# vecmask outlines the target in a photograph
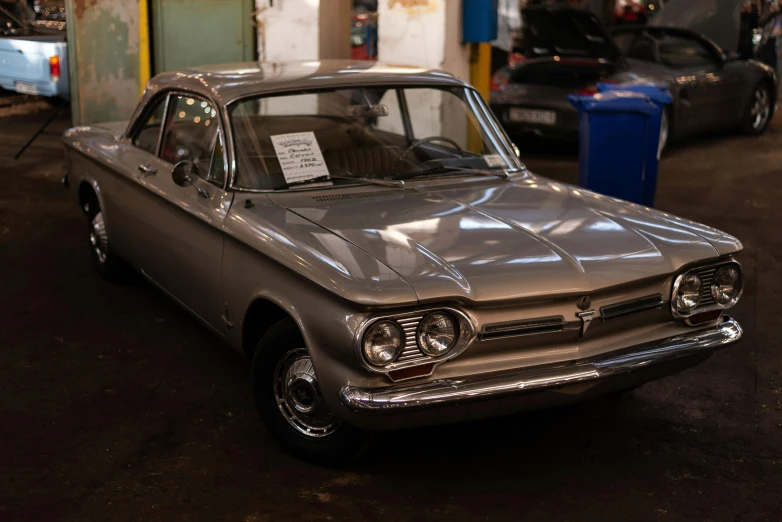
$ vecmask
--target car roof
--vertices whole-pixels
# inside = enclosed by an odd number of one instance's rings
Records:
[[[149,81],[147,95],[152,95],[160,90],[183,89],[204,95],[225,105],[238,98],[269,93],[292,92],[324,88],[372,85],[433,85],[465,87],[467,83],[446,72],[413,66],[397,65],[373,61],[319,60],[321,61],[252,62],[207,66],[191,67],[159,74]]]

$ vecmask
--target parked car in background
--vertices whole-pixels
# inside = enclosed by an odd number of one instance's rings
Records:
[[[44,34],[34,29],[5,10],[0,7],[0,87],[5,89],[22,93],[65,99],[69,99],[67,47],[64,34]]]
[[[669,139],[677,139],[719,129],[737,128],[748,134],[763,133],[773,115],[777,93],[777,77],[772,69],[758,62],[739,60],[735,53],[726,53],[709,40],[687,30],[653,26],[619,26],[609,33],[592,12],[553,6],[544,6],[525,9],[525,60],[497,71],[492,82],[491,107],[509,133],[515,135],[529,132],[555,139],[578,139],[578,113],[567,101],[568,94],[595,92],[596,82],[630,83],[647,81],[668,86],[674,101],[664,114],[661,150]]]
[[[252,387],[259,415],[275,439],[295,456],[315,462],[337,462],[358,454],[370,439],[368,432],[476,419],[561,404],[627,389],[695,365],[742,336],[740,325],[723,313],[740,299],[743,271],[734,257],[743,247],[738,240],[713,228],[534,175],[524,167],[480,96],[471,86],[444,72],[369,62],[317,62],[195,67],[153,77],[131,121],[78,127],[64,134],[69,182],[74,200],[85,215],[85,239],[98,272],[109,280],[121,278],[129,263],[252,362]]]
[[[351,58],[354,60],[377,60],[377,50],[378,18],[376,13],[360,12],[362,13],[354,13],[351,19]]]

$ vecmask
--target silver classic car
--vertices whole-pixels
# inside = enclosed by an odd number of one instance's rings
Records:
[[[708,226],[537,176],[526,169],[479,94],[466,83],[444,72],[376,63],[323,61],[204,67],[165,73],[152,79],[131,121],[72,128],[65,135],[69,187],[87,219],[86,235],[97,271],[111,281],[125,276],[130,265],[251,361],[253,392],[260,417],[278,442],[294,455],[313,462],[334,463],[353,456],[366,446],[372,432],[474,419],[557,405],[630,388],[692,366],[742,336],[740,325],[723,313],[742,295],[742,269],[733,256],[743,248],[739,240]]]

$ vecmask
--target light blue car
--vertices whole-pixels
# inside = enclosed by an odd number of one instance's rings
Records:
[[[4,9],[0,8],[0,87],[21,93],[66,99],[70,99],[67,54],[67,47],[64,34],[42,34],[34,30]]]

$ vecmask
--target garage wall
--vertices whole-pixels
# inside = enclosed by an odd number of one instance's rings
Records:
[[[136,106],[139,96],[139,9],[138,0],[66,0],[68,23],[69,68],[71,83],[72,111],[74,124],[78,125],[96,122],[128,119]]]
[[[350,0],[286,0],[282,1],[256,0],[258,40],[258,55],[262,61],[278,61],[332,59],[350,59],[350,30],[351,4]]]
[[[151,0],[151,25],[154,30],[154,73],[201,65],[224,64],[251,61],[255,58],[255,40],[254,29],[251,23],[251,15],[254,9],[254,0]]]

